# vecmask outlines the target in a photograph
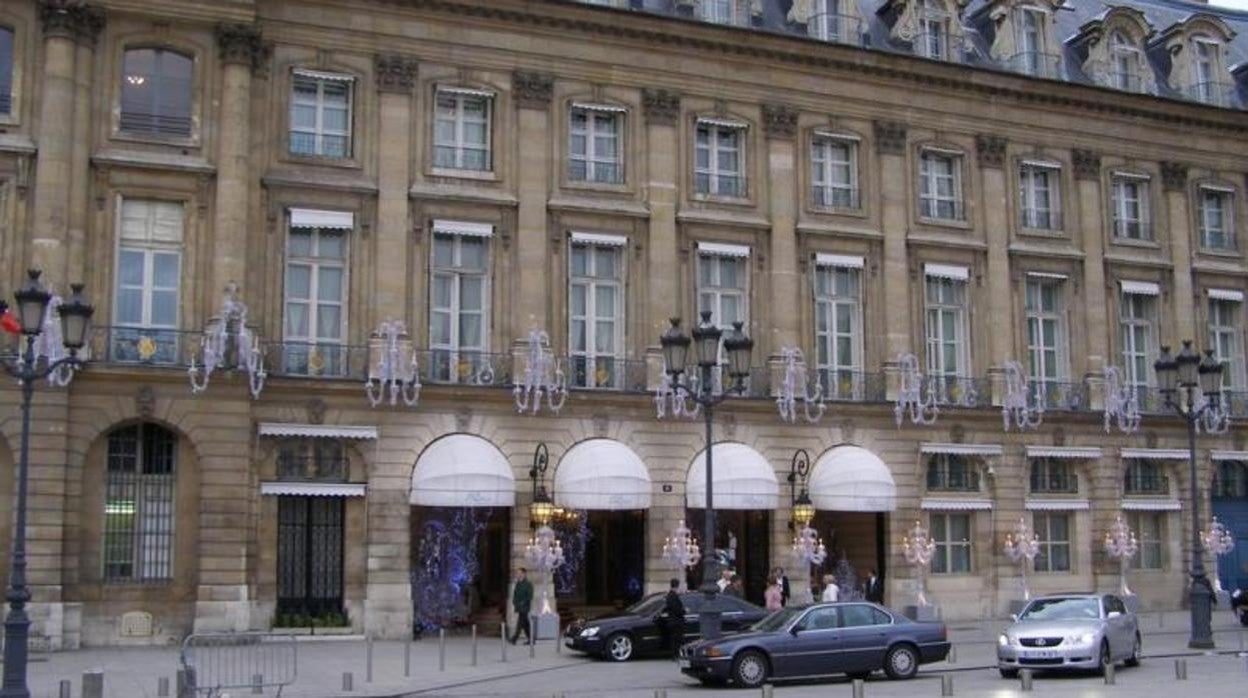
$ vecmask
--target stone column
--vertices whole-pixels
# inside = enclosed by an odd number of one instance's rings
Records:
[[[772,320],[773,335],[770,339],[770,350],[773,361],[778,360],[782,347],[800,345],[800,314],[797,310],[800,290],[797,259],[796,225],[797,197],[795,138],[797,129],[798,111],[785,105],[765,104],[762,111],[764,131],[767,137],[769,210],[771,222],[770,271],[770,308],[793,308],[792,312],[774,313]],[[760,348],[767,348],[765,342]]]
[[[399,252],[409,248],[409,188],[411,184],[411,139],[412,95],[418,68],[415,59],[399,55],[385,55],[376,57],[375,68],[380,99],[379,163],[378,174],[379,189],[377,226],[375,234],[375,283],[371,327],[384,320],[407,318],[410,298],[408,256]]]
[[[680,96],[670,91],[645,89],[642,96],[646,122],[646,141],[644,145],[647,161],[648,180],[645,184],[646,199],[650,210],[649,236],[646,244],[648,269],[644,304],[645,334],[642,339],[647,347],[647,387],[652,390],[658,386],[662,368],[662,359],[657,344],[658,338],[668,327],[668,317],[681,315],[676,217],[679,188],[679,138],[677,128],[680,112]]]
[[[991,323],[1010,321],[1005,327],[988,325],[990,340],[990,364],[988,368],[993,396],[993,404],[1000,404],[1004,396],[1004,368],[1006,361],[1014,359],[1012,322],[1014,317],[1010,284],[1009,229],[1007,217],[1009,189],[1005,171],[1007,142],[1005,138],[993,135],[981,134],[975,138],[982,184],[983,212],[987,246],[988,311],[986,318]]]
[[[243,24],[221,24],[215,29],[222,69],[222,80],[215,134],[217,139],[217,180],[212,231],[213,251],[211,285],[208,289],[209,313],[216,312],[220,296],[229,283],[237,284],[240,299],[246,300],[246,268],[249,201],[250,151],[250,94],[252,73],[264,55],[259,27]]]
[[[1092,151],[1076,149],[1072,153],[1073,168],[1076,180],[1078,227],[1084,254],[1083,281],[1085,321],[1085,351],[1072,351],[1072,369],[1076,375],[1082,370],[1089,382],[1090,406],[1095,410],[1103,407],[1103,378],[1105,365],[1113,363],[1109,354],[1111,325],[1108,313],[1103,255],[1104,251],[1103,206],[1101,187],[1101,159],[1099,154]]]
[[[1203,338],[1197,336],[1196,321],[1197,313],[1190,310],[1198,307],[1195,303],[1191,269],[1192,251],[1192,239],[1188,212],[1189,208],[1187,194],[1188,168],[1185,164],[1174,162],[1161,162],[1161,176],[1167,211],[1167,224],[1173,267],[1173,312],[1175,320],[1175,339],[1197,339],[1197,346],[1201,345]]]
[[[81,20],[78,24],[74,83],[75,87],[71,163],[72,178],[70,184],[68,219],[68,280],[83,280],[87,263],[87,230],[89,215],[90,164],[92,111],[91,80],[95,65],[95,49],[98,36],[104,25],[105,19],[103,11],[96,8],[84,7],[81,11]]]
[[[879,177],[877,188],[880,197],[881,221],[884,237],[882,268],[885,281],[884,288],[885,345],[886,351],[884,362],[889,400],[895,397],[897,384],[896,358],[899,353],[919,353],[919,348],[913,345],[910,334],[910,289],[907,253],[907,240],[909,203],[905,184],[910,176],[907,166],[907,128],[904,123],[888,121],[875,121],[874,126],[875,145],[879,158]]]
[[[512,327],[518,343],[527,347],[528,330],[535,327],[554,334],[556,328],[550,325],[548,295],[550,277],[547,235],[547,207],[550,179],[550,107],[554,82],[553,76],[541,73],[517,72],[513,74],[513,95],[518,111],[517,152],[517,186],[519,199],[515,250],[516,271],[513,284],[516,294],[513,306]]]
[[[76,41],[86,8],[58,0],[48,0],[39,6],[44,38],[44,51],[41,80],[34,196],[34,216],[29,265],[44,270],[43,280],[58,292],[68,288],[68,228],[74,123]]]

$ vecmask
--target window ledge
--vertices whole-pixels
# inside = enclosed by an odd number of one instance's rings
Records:
[[[305,170],[279,170],[266,173],[261,180],[265,186],[303,187],[368,194],[375,194],[379,191],[376,182],[361,176],[353,176]]]
[[[868,214],[865,208],[861,206],[855,208],[833,207],[821,207],[812,204],[807,208],[811,213],[820,216],[838,216],[864,219],[868,218]]]
[[[493,187],[482,187],[453,181],[448,183],[436,183],[420,182],[413,184],[408,193],[409,197],[424,199],[443,199],[464,202],[482,202],[513,207],[518,206],[518,199],[511,193],[500,191]]]
[[[626,194],[632,194],[633,188],[627,181],[613,182],[609,183],[605,182],[598,182],[574,180],[565,180],[561,188],[589,193]]]
[[[1032,236],[1032,237],[1052,239],[1068,239],[1069,236],[1064,229],[1060,228],[1055,229],[1051,228],[1036,228],[1025,226],[1021,226],[1019,231],[1020,235]]]
[[[1161,245],[1157,240],[1140,240],[1129,238],[1124,238],[1111,234],[1111,243],[1115,245],[1120,245],[1126,247],[1132,247],[1146,249],[1160,249]]]
[[[146,168],[163,170],[212,174],[216,173],[216,167],[202,157],[161,152],[112,149],[106,149],[95,152],[91,158],[93,163],[115,166]]]
[[[929,218],[921,215],[917,217],[916,222],[921,225],[965,230],[969,230],[973,227],[967,219],[955,219]]]
[[[471,170],[447,168],[434,167],[430,169],[430,176],[486,181],[498,181],[498,176],[496,172],[492,170]]]
[[[303,155],[287,152],[279,159],[283,162],[299,166],[311,166],[330,167],[342,169],[362,169],[362,165],[354,156],[348,157],[340,157],[312,155]]]
[[[32,138],[25,134],[0,133],[0,152],[12,152],[26,154],[34,154],[37,150],[36,144]]]
[[[1069,245],[1057,246],[1029,244],[1042,239],[1037,236],[1025,242],[1018,242],[1008,245],[1008,252],[1015,255],[1023,255],[1077,260],[1081,260],[1086,256],[1082,250]],[[1046,235],[1043,239],[1054,242],[1071,243],[1070,238],[1058,238]]]
[[[1242,258],[1242,254],[1238,249],[1216,248],[1208,248],[1202,246],[1198,248],[1198,254],[1225,259],[1235,259],[1237,260]]]
[[[907,237],[908,242],[976,250],[985,250],[989,247],[986,242],[970,238],[960,234],[953,235],[946,231],[935,231],[911,232]]]
[[[763,229],[769,229],[772,225],[768,219],[754,215],[741,212],[698,209],[686,209],[678,212],[676,217],[678,222],[687,223],[703,223],[713,225],[722,225]]]
[[[547,204],[549,209],[621,215],[642,218],[649,218],[651,211],[645,204],[631,199],[584,196],[557,196],[550,199]]]
[[[880,230],[868,228],[844,226],[805,219],[800,219],[796,225],[797,231],[805,234],[834,235],[858,237],[872,239],[881,239],[885,236]]]
[[[169,147],[200,149],[200,140],[198,134],[194,133],[189,136],[164,136],[153,134],[146,134],[121,131],[114,131],[111,136],[112,140],[130,143],[137,143]]]
[[[692,202],[717,204],[738,207],[754,207],[754,200],[748,196],[729,196],[700,193],[694,192],[689,197]]]

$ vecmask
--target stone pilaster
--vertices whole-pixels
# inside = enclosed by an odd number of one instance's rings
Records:
[[[663,90],[646,89],[643,93],[643,103],[646,120],[646,141],[644,145],[649,179],[643,186],[650,211],[649,232],[646,249],[648,268],[645,303],[645,341],[650,348],[648,361],[655,370],[648,371],[648,388],[657,388],[661,372],[661,360],[657,345],[658,337],[667,329],[669,317],[681,315],[676,217],[678,202],[679,135],[676,126],[679,120],[680,108],[680,95]]]
[[[898,122],[878,121],[874,124],[875,145],[879,158],[879,179],[875,188],[880,195],[884,238],[883,276],[888,282],[884,285],[887,349],[884,361],[893,362],[899,353],[918,353],[919,347],[913,345],[910,335],[910,310],[909,283],[905,282],[909,277],[906,235],[907,237],[909,202],[906,193],[908,187],[896,185],[912,178],[907,167],[907,126]]]
[[[92,115],[91,90],[92,75],[95,67],[95,50],[98,38],[105,22],[105,15],[101,9],[83,6],[79,11],[79,20],[76,25],[76,44],[75,56],[73,133],[71,159],[70,203],[68,213],[68,280],[83,280],[87,264],[86,244],[89,206],[88,202],[90,177],[90,131]]]
[[[1090,378],[1090,397],[1096,402],[1092,405],[1095,410],[1103,405],[1103,396],[1100,390],[1105,365],[1114,363],[1109,354],[1109,333],[1114,330],[1109,324],[1104,266],[1104,251],[1105,237],[1101,180],[1101,159],[1098,153],[1086,150],[1076,150],[1072,152],[1077,198],[1072,208],[1078,217],[1078,233],[1085,253],[1083,275],[1085,344],[1082,351],[1072,351],[1072,371],[1076,376],[1081,372]]]
[[[408,195],[412,175],[410,154],[411,146],[412,92],[418,68],[415,60],[401,55],[386,55],[375,58],[375,69],[380,101],[380,142],[386,145],[379,150],[378,193],[378,222],[374,239],[375,249],[374,298],[370,328],[386,319],[409,319],[408,306],[410,291],[406,255],[392,253],[407,248],[410,238]]]
[[[770,254],[771,273],[769,308],[797,308],[800,296],[797,256],[796,224],[798,187],[797,182],[797,157],[795,140],[798,112],[786,105],[763,105],[764,128],[767,138],[769,211],[772,224]],[[777,359],[782,348],[789,345],[800,345],[800,314],[795,311],[774,314],[770,347],[759,347],[770,350],[773,359]]]
[[[984,224],[986,233],[989,318],[1013,318],[1008,247],[1010,226],[1007,218],[1010,190],[1005,170],[1007,143],[1006,139],[991,135],[978,135],[976,141],[982,187]],[[990,353],[991,369],[1001,370],[1007,360],[1014,359],[1013,333],[1003,328],[990,332]]]
[[[513,95],[518,111],[517,153],[523,174],[518,177],[517,186],[519,197],[515,251],[516,272],[513,276],[512,287],[516,293],[513,305],[512,330],[517,342],[527,347],[528,331],[534,327],[550,332],[553,339],[559,335],[550,324],[548,294],[552,270],[547,232],[547,206],[551,170],[550,137],[550,110],[554,81],[552,76],[539,73],[517,72],[513,74]]]
[[[1190,338],[1198,340],[1203,339],[1197,336],[1196,321],[1197,313],[1190,311],[1195,307],[1193,281],[1191,270],[1192,250],[1192,235],[1189,212],[1188,189],[1188,165],[1176,162],[1162,162],[1161,174],[1167,218],[1167,229],[1173,266],[1173,302],[1176,339]]]

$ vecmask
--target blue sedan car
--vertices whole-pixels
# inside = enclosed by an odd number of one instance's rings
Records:
[[[840,674],[862,679],[880,668],[892,679],[910,679],[916,674],[920,665],[945,660],[950,648],[945,624],[914,622],[886,608],[867,602],[844,602],[785,608],[770,615],[742,634],[689,644],[682,648],[679,660],[682,672],[706,684],[721,684],[731,681],[742,687],[756,687],[769,680],[805,679]]]

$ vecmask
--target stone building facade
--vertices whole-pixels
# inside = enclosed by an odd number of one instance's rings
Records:
[[[1033,590],[1116,589],[1119,567],[1102,552],[1103,532],[1124,513],[1141,546],[1129,580],[1147,609],[1180,606],[1192,537],[1185,429],[1159,407],[1151,365],[1161,345],[1192,337],[1226,360],[1232,419],[1245,417],[1244,247],[1248,130],[1241,110],[1248,15],[1172,0],[1123,3],[929,0],[368,1],[69,2],[13,0],[0,8],[0,278],[15,289],[32,267],[57,291],[80,279],[97,306],[89,364],[67,387],[38,390],[30,455],[30,559],[37,633],[52,648],[170,641],[190,632],[336,621],[381,638],[409,633],[432,580],[453,582],[466,619],[501,606],[509,568],[525,564],[534,448],[550,449],[542,483],[569,512],[556,528],[577,559],[561,607],[607,606],[661,588],[681,571],[661,554],[678,521],[699,521],[700,420],[655,418],[663,366],[657,343],[671,316],[741,322],[756,342],[748,393],[717,408],[719,540],[758,597],[768,568],[784,565],[801,593],[809,572],[792,558],[790,466],[799,448],[810,454],[814,524],[836,559],[884,572],[890,604],[911,604],[915,579],[899,544],[917,520],[939,539],[927,591],[948,619],[1002,615],[1019,595],[1018,571],[1001,546],[1021,517],[1044,541]],[[242,303],[268,377],[254,396],[244,369],[216,370],[198,393],[188,384],[228,289]],[[423,386],[416,406],[366,398],[371,337],[383,321],[401,321],[411,334]],[[1241,426],[1200,439],[1197,486],[1203,510],[1242,511],[1248,455]],[[517,410],[533,329],[544,332],[570,389],[562,409]],[[819,422],[777,415],[789,347],[803,350],[807,377],[828,399]],[[12,502],[20,426],[15,389],[0,386],[0,501]],[[1038,428],[1001,428],[1014,360],[1048,409]],[[919,395],[940,407],[932,424],[894,416],[909,353],[926,376]],[[1143,412],[1143,427],[1127,434],[1104,411],[1122,396]],[[0,517],[0,570],[7,569],[11,517]]]

